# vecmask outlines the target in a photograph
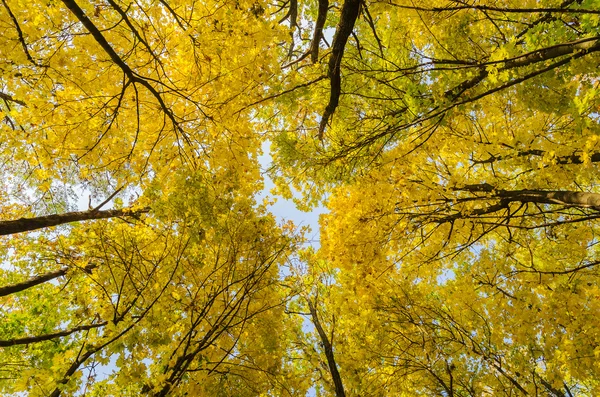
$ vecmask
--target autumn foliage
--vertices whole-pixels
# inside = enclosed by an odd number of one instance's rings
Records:
[[[520,396],[600,396],[600,274],[598,165],[600,161],[600,3],[595,0],[404,1],[122,0],[0,0],[0,394],[8,396]],[[305,229],[270,212],[272,197],[293,199],[304,212],[324,206],[329,212],[320,218],[319,244],[311,244]],[[271,192],[264,191],[266,177],[276,184]],[[274,161],[259,160],[266,149]]]

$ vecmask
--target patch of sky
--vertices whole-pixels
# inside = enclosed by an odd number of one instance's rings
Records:
[[[316,249],[320,247],[319,232],[319,219],[320,215],[329,212],[324,206],[319,206],[308,212],[300,211],[292,200],[273,194],[272,191],[275,186],[273,182],[266,171],[271,167],[272,162],[272,158],[270,150],[271,141],[264,141],[262,148],[262,154],[258,159],[261,167],[261,171],[264,178],[264,187],[257,197],[257,201],[267,198],[275,198],[276,202],[268,206],[269,211],[282,223],[288,221],[292,221],[296,227],[308,226],[311,230],[307,236],[307,243]],[[301,197],[297,191],[293,190],[294,197],[299,198]]]
[[[455,279],[455,273],[453,269],[444,269],[441,273],[441,274],[437,276],[437,283],[440,285],[445,285],[446,283],[447,282]]]

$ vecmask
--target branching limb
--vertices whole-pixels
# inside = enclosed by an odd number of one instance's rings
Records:
[[[0,92],[0,99],[1,99],[8,102],[12,102],[22,106],[27,106],[25,102],[14,98],[10,95]]]
[[[13,284],[1,287],[0,288],[0,297],[10,295],[15,293],[20,292],[38,285],[57,278],[66,275],[68,271],[73,268],[68,266],[60,269],[56,271],[50,272],[37,276],[31,278],[23,282]],[[87,272],[90,272],[94,269],[97,265],[91,264],[82,269]]]
[[[14,25],[18,35],[18,39],[28,60],[35,66],[42,67],[43,65],[38,64],[33,58],[29,51],[24,35],[16,18],[12,11],[7,4],[6,0],[1,0],[9,15]]]
[[[61,331],[43,335],[20,338],[5,340],[0,340],[0,347],[5,347],[19,345],[24,345],[46,341],[70,335],[77,332],[89,330],[102,327],[108,324],[108,322],[100,322],[102,323],[84,325],[75,327],[68,330]]]
[[[320,322],[316,308],[309,298],[307,301],[313,324],[317,330],[326,355],[329,371],[334,383],[336,397],[345,397],[345,393],[342,380],[338,370],[333,351],[333,347],[326,332],[323,328]]]
[[[361,0],[346,0],[342,7],[340,19],[333,41],[328,67],[328,76],[331,84],[329,102],[322,116],[319,127],[319,133],[318,137],[322,140],[324,131],[330,119],[338,105],[341,92],[341,64],[345,48],[347,41],[353,30],[360,11]]]
[[[49,215],[31,218],[23,218],[15,220],[0,221],[0,235],[8,235],[61,225],[73,222],[78,222],[88,220],[93,220],[120,217],[131,217],[139,216],[140,214],[149,212],[150,208],[147,207],[139,209],[133,210],[129,208],[121,209],[116,209],[100,211],[96,210],[79,211]]]
[[[319,44],[321,40],[323,34],[323,30],[326,20],[329,4],[328,0],[318,0],[318,11],[316,23],[311,44],[309,51],[311,58],[312,63],[318,62]]]

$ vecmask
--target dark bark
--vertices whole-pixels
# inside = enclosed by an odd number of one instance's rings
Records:
[[[559,191],[535,190],[528,189],[516,190],[496,190],[492,185],[485,183],[486,184],[467,185],[461,188],[456,188],[455,191],[483,192],[492,193],[491,198],[496,198],[508,202],[534,203],[545,204],[556,204],[582,208],[591,208],[600,211],[600,194],[587,192]]]
[[[111,7],[116,10],[123,19],[131,31],[135,36],[144,46],[156,61],[160,63],[160,61],[148,43],[144,38],[133,25],[126,12],[126,10],[124,10],[113,0],[107,0]]]
[[[586,263],[579,266],[574,267],[563,270],[548,271],[536,270],[537,269],[529,270],[517,270],[513,272],[514,274],[523,273],[535,273],[540,274],[559,275],[563,275],[575,273],[580,271],[594,267],[600,264],[600,261],[594,261]]]
[[[342,380],[338,370],[337,364],[336,364],[332,345],[326,333],[321,324],[315,307],[310,300],[307,300],[313,323],[318,333],[321,340],[328,364],[330,373],[334,384],[336,397],[345,397],[345,393]]]
[[[143,316],[143,314],[136,322],[130,325],[111,339],[104,343],[99,345],[86,345],[84,341],[78,356],[64,374],[62,379],[57,382],[57,386],[49,395],[49,397],[59,397],[61,394],[63,389],[63,385],[67,384],[71,376],[75,374],[81,365],[96,353],[100,351],[127,333],[140,321]]]
[[[318,62],[319,45],[322,37],[324,25],[325,25],[329,4],[328,0],[318,0],[318,13],[310,49],[311,60],[313,64],[314,63]]]
[[[38,64],[33,58],[30,53],[22,30],[15,16],[9,7],[5,0],[1,0],[14,25],[18,35],[18,39],[25,54],[27,58],[32,64],[36,66],[40,67],[43,65]]]
[[[34,336],[14,339],[6,340],[0,340],[0,347],[6,347],[18,345],[23,345],[45,341],[50,340],[61,337],[67,336],[76,332],[84,331],[102,327],[108,324],[107,322],[101,322],[103,323],[92,324],[74,327],[74,328],[67,330],[44,335]]]
[[[3,101],[13,102],[18,104],[22,106],[26,106],[26,103],[20,100],[14,98],[10,95],[0,92],[0,99],[5,100]]]
[[[290,28],[294,29],[295,28],[297,27],[298,7],[298,0],[290,0],[289,16],[290,24]]]
[[[283,23],[282,22],[289,19],[290,27],[293,31],[297,26],[298,8],[298,0],[289,0],[288,2],[284,3],[284,6],[288,4],[289,2],[289,7],[287,12],[284,16],[284,17],[279,20],[279,23]],[[291,33],[292,37],[292,42],[293,40],[293,32]],[[282,9],[280,7],[280,9],[278,11]]]
[[[23,218],[15,220],[0,221],[0,235],[8,235],[36,230],[64,224],[74,222],[78,222],[88,220],[93,220],[118,217],[137,216],[142,213],[146,213],[150,210],[148,207],[136,210],[127,209],[99,210],[76,211],[60,214],[56,214],[30,218]]]
[[[518,203],[525,204],[530,203],[539,204],[560,205],[568,207],[591,209],[596,211],[600,211],[600,193],[565,191],[535,190],[528,189],[516,190],[507,190],[497,189],[489,184],[485,183],[481,184],[467,185],[452,190],[474,193],[489,193],[488,195],[476,196],[447,201],[450,203],[457,203],[462,201],[483,200],[495,200],[497,203],[481,208],[476,208],[469,211],[467,213],[459,212],[452,214],[439,216],[431,214],[433,221],[440,224],[454,221],[460,219],[464,219],[475,218],[479,216],[491,214],[508,209],[511,203]]]
[[[158,90],[142,76],[134,72],[120,56],[116,52],[108,42],[102,33],[86,15],[85,13],[74,0],[61,0],[73,14],[83,25],[90,33],[95,40],[103,49],[114,63],[120,68],[131,83],[138,83],[145,87],[155,98],[163,112],[169,119],[173,125],[176,131],[179,131],[184,139],[189,143],[189,137],[184,133],[176,119],[174,114],[167,106]],[[176,19],[178,23],[180,19]],[[176,13],[174,18],[177,18]]]
[[[527,66],[536,63],[566,55],[579,51],[584,51],[589,52],[598,50],[600,46],[600,37],[596,36],[597,37],[586,38],[574,41],[555,45],[527,53],[520,56],[502,61],[503,66],[502,66],[501,70]]]
[[[540,376],[538,374],[538,377],[541,382],[546,389],[551,393],[553,397],[566,397],[564,393],[561,391],[553,387],[550,383]]]
[[[85,13],[74,0],[62,0],[67,7],[91,34],[96,41],[104,50],[115,64],[119,66],[125,74],[130,80],[135,81],[136,79],[132,70],[120,57],[104,37],[100,31],[85,14]]]
[[[331,53],[328,66],[328,76],[330,80],[330,95],[329,102],[322,116],[319,127],[319,139],[322,139],[324,131],[330,118],[333,114],[339,103],[339,98],[341,94],[341,63],[347,41],[353,30],[356,21],[360,11],[361,0],[346,0],[342,7],[340,19],[333,41]]]
[[[515,37],[519,39],[515,44],[522,44],[524,40],[523,37],[534,28],[540,24],[556,20],[558,18],[551,12],[546,12],[546,13],[532,22],[523,30]],[[562,9],[566,9],[574,3],[579,3],[580,5],[581,0],[566,0],[561,3],[559,7]]]
[[[600,38],[593,46],[585,50],[577,51],[565,57],[539,69],[477,94],[463,99],[457,98],[443,107],[436,106],[422,116],[400,125],[396,125],[385,129],[362,140],[359,140],[343,149],[337,156],[346,156],[352,151],[358,151],[363,149],[372,143],[381,138],[393,136],[400,132],[432,120],[439,122],[444,115],[449,111],[462,105],[476,102],[486,97],[509,88],[517,85],[553,70],[558,69],[568,64],[572,61],[583,57],[591,53],[600,51]],[[450,95],[453,90],[446,92],[446,95]]]
[[[57,386],[49,395],[49,397],[59,397],[61,394],[63,389],[63,385],[67,384],[71,376],[75,374],[81,365],[96,353],[102,350],[107,346],[119,339],[126,334],[143,319],[162,295],[166,289],[167,283],[161,291],[141,314],[135,317],[135,321],[107,341],[98,345],[86,345],[86,341],[82,345],[79,354],[64,374],[62,379],[56,382]],[[123,320],[123,315],[113,322],[116,324]],[[170,280],[172,280],[173,274],[172,272]]]
[[[496,62],[499,66],[498,70],[500,71],[522,67],[553,59],[578,52],[588,53],[600,50],[600,37],[594,37],[577,40],[572,42],[564,43],[533,51],[529,53],[508,59]],[[446,95],[449,99],[454,100],[467,90],[474,87],[486,78],[489,74],[489,70],[483,65],[477,75],[470,79],[464,81],[452,89],[446,92]],[[486,66],[491,63],[485,63]]]
[[[61,394],[65,384],[67,383],[69,379],[78,369],[83,362],[84,362],[94,354],[101,349],[95,348],[97,349],[89,350],[87,351],[77,358],[71,365],[66,372],[64,378],[57,382],[60,386],[55,388],[49,395],[49,397],[59,397]]]
[[[69,269],[67,266],[63,268],[53,272],[49,272],[42,275],[31,278],[24,282],[19,283],[6,286],[0,288],[0,297],[8,295],[19,292],[54,279],[65,275]]]
[[[496,162],[501,160],[508,159],[515,157],[521,157],[534,156],[543,157],[547,152],[541,150],[534,149],[526,151],[518,152],[514,155],[498,156],[492,156],[486,159],[482,160],[472,160],[473,163],[478,164],[487,164]],[[560,156],[554,157],[553,160],[558,164],[582,164],[585,162],[583,156],[578,154],[571,154],[573,155]],[[596,162],[600,162],[600,152],[598,152],[589,154],[589,161],[593,163]]]
[[[408,9],[426,12],[454,12],[464,10],[471,10],[486,11],[508,13],[548,13],[571,14],[600,14],[600,10],[593,9],[573,8],[556,7],[536,8],[507,8],[483,5],[467,5],[469,4],[443,7],[430,7],[408,6],[390,3],[392,5],[399,8]]]
[[[65,275],[69,270],[74,268],[68,267],[64,267],[56,271],[50,272],[40,275],[31,278],[23,282],[13,284],[6,286],[0,287],[0,297],[5,296],[19,292],[30,288]],[[89,265],[82,269],[83,270],[88,273],[96,267],[96,265]]]

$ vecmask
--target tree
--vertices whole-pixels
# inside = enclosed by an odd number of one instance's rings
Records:
[[[339,128],[325,115],[318,120],[315,105],[324,89],[338,85],[326,82],[332,76],[329,65],[323,79],[313,79],[322,67],[304,65],[308,60],[302,56],[288,66],[297,68],[315,88],[299,93],[306,103],[296,101],[290,110],[286,130],[293,132],[298,130],[300,119],[302,133],[294,137],[282,132],[282,154],[294,161],[293,153],[310,162],[306,168],[339,162],[352,164],[351,171],[364,168],[385,149],[407,141],[412,142],[407,151],[427,140],[440,125],[456,117],[470,117],[479,121],[489,119],[482,102],[513,93],[526,101],[527,106],[543,112],[557,112],[562,115],[577,114],[582,121],[595,110],[594,65],[597,51],[595,29],[598,12],[591,3],[567,1],[559,5],[535,2],[531,7],[511,3],[475,4],[454,1],[453,5],[432,3],[427,7],[417,7],[404,2],[362,4],[361,17],[352,22],[341,15],[333,15],[327,25],[332,26],[340,19],[334,39],[343,39],[346,23],[354,25],[353,40],[346,42],[341,57],[333,48],[322,56],[342,65],[337,70],[346,71],[344,95],[331,88],[330,96],[338,97]],[[327,124],[331,124],[322,144],[312,138],[323,133]]]
[[[30,267],[50,268],[47,262],[53,261],[62,268],[52,274],[57,283],[39,282],[5,295],[3,330],[4,362],[13,362],[17,356],[22,361],[15,369],[15,382],[5,384],[5,392],[26,390],[32,395],[58,395],[83,387],[98,395],[167,395],[174,389],[179,393],[198,389],[197,382],[207,387],[204,373],[216,371],[235,348],[239,361],[249,355],[266,365],[277,360],[276,352],[247,351],[247,329],[262,329],[264,323],[276,322],[282,301],[277,285],[277,264],[284,260],[293,243],[292,239],[277,232],[272,217],[253,215],[248,198],[238,201],[229,195],[229,203],[200,194],[187,193],[184,201],[179,197],[170,197],[163,207],[167,212],[154,221],[146,217],[143,224],[120,222],[96,223],[74,228],[70,232],[44,244],[24,244],[11,260],[18,269],[20,261]],[[108,379],[95,385],[96,367],[116,359],[117,372]],[[202,186],[197,180],[180,187],[202,192]],[[197,211],[190,211],[190,204],[196,204]]]
[[[252,113],[243,109],[259,95],[277,65],[276,48],[271,40],[284,33],[264,15],[267,4],[231,2],[204,3],[200,6],[185,2],[30,2],[4,1],[0,7],[2,83],[0,88],[2,184],[0,232],[3,236],[1,355],[3,394],[25,392],[29,395],[154,395],[211,393],[218,389],[240,395],[304,386],[289,380],[278,353],[279,320],[287,293],[277,284],[279,268],[298,241],[292,227],[282,229],[253,197],[262,184],[256,157],[263,139],[253,132]],[[84,199],[90,209],[81,210]]]
[[[567,1],[562,3],[434,2],[421,7],[409,2],[365,3],[341,57],[333,46],[324,52],[324,59],[339,63],[340,76],[327,69],[324,80],[314,81],[319,66],[306,67],[300,59],[293,65],[313,89],[296,91],[295,104],[282,100],[274,106],[288,116],[276,139],[280,167],[275,174],[284,192],[289,184],[303,191],[307,200],[324,200],[331,213],[322,220],[320,260],[328,262],[336,296],[325,309],[335,317],[339,355],[348,359],[338,362],[345,387],[359,395],[448,395],[517,394],[584,395],[597,393],[597,371],[588,359],[595,356],[598,343],[587,322],[599,313],[595,298],[598,273],[597,247],[597,145],[598,127],[596,3]],[[328,23],[337,24],[334,42],[345,30],[344,9],[352,3],[345,2]],[[329,103],[315,109],[315,96],[329,91]]]

